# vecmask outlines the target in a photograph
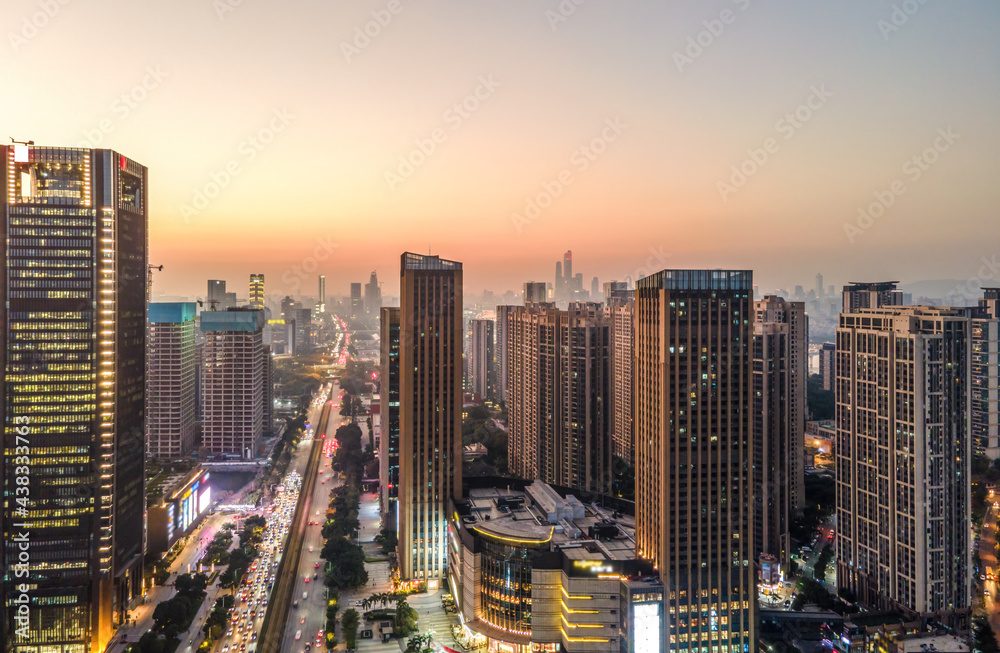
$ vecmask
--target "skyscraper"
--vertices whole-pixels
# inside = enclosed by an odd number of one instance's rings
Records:
[[[202,445],[209,454],[251,459],[256,456],[265,427],[266,378],[268,374],[263,337],[264,315],[262,311],[242,310],[202,312],[200,328],[205,336],[201,382],[202,426]]]
[[[364,309],[367,315],[378,315],[382,305],[381,291],[379,285],[376,271],[372,270],[369,282],[365,285],[364,292]]]
[[[525,304],[532,303],[543,302],[547,302],[547,295],[546,284],[543,282],[524,282],[523,298]]]
[[[754,303],[753,341],[754,381],[753,393],[754,439],[755,558],[759,560],[761,554],[774,557],[784,570],[790,567],[792,549],[790,528],[793,519],[801,512],[804,505],[804,475],[803,464],[808,352],[808,327],[804,303],[787,301],[775,295],[766,295],[763,300]]]
[[[610,493],[611,453],[610,439],[611,373],[610,322],[599,304],[570,304],[568,310],[559,310],[551,304],[532,303],[522,307],[513,307],[509,315],[508,424],[508,464],[512,474],[528,480],[540,479],[549,483],[601,493]]]
[[[563,260],[563,278],[568,281],[574,278],[573,272],[572,250],[567,250],[564,255]]]
[[[719,646],[720,653],[752,651],[757,649],[756,584],[753,557],[753,452],[751,411],[752,383],[752,271],[707,270],[664,270],[638,280],[636,289],[635,378],[636,537],[638,554],[657,565],[664,584],[669,648],[710,649]]]
[[[593,302],[603,302],[603,297],[601,293],[601,287],[599,283],[598,277],[594,276],[592,280],[589,300]]]
[[[816,295],[818,299],[824,299],[824,293],[823,276],[821,273],[817,273],[816,278]]]
[[[351,304],[351,318],[357,318],[362,314],[364,310],[362,294],[362,284],[359,282],[352,282],[350,286],[351,294],[350,298]]]
[[[317,315],[319,317],[326,313],[326,280],[325,275],[318,275],[318,300],[314,311]]]
[[[912,617],[926,617],[967,630],[971,597],[971,564],[969,360],[970,309],[887,306],[841,314],[836,334],[837,354],[836,426],[837,498],[837,584],[873,610],[900,610]]]
[[[381,311],[380,324],[380,386],[381,436],[379,442],[381,508],[383,519],[383,527],[399,532],[398,505],[399,484],[400,408],[400,309],[396,307],[383,307]]]
[[[630,299],[625,300],[613,299],[615,304],[605,307],[605,312],[609,317],[611,328],[612,391],[611,402],[612,426],[612,453],[622,458],[630,464],[634,465],[634,370],[634,301]]]
[[[263,274],[251,274],[249,288],[249,307],[255,310],[263,310],[265,305],[265,278]]]
[[[468,389],[477,394],[484,401],[493,402],[497,400],[496,385],[495,330],[495,321],[488,319],[472,319],[470,323],[471,334],[470,341],[470,355],[467,360],[467,371],[469,379]]]
[[[226,280],[208,280],[207,287],[206,308],[213,310],[225,310],[225,305],[227,297],[226,284]]]
[[[510,312],[514,307],[510,305],[497,305],[496,310],[496,336],[495,340],[497,372],[497,387],[498,401],[507,402],[508,366],[508,340],[509,328],[508,317]]]
[[[562,271],[562,261],[557,261],[555,265],[555,273],[553,291],[553,300],[558,301],[564,298],[565,290],[565,280]]]
[[[974,451],[993,460],[1000,458],[1000,391],[998,387],[1000,372],[1000,288],[983,288],[984,297],[979,300],[979,306],[972,327],[972,413],[971,417]]]
[[[8,653],[47,651],[101,652],[141,595],[143,573],[144,501],[148,183],[146,167],[112,150],[0,145],[0,194],[4,296],[0,308],[2,382],[6,453],[0,471],[7,485],[0,518],[4,539],[0,549],[2,630],[0,637]]]
[[[196,408],[195,383],[195,337],[196,303],[150,303],[148,310],[149,329],[147,394],[146,401],[147,427],[147,450],[150,457],[168,460],[186,459],[194,448]]]
[[[435,588],[446,575],[447,507],[449,499],[460,499],[462,490],[462,317],[463,277],[462,264],[434,256],[405,253],[401,256],[400,308],[400,473],[398,550],[399,572],[403,579],[422,579]]]
[[[314,349],[314,344],[312,334],[312,310],[305,308],[297,308],[294,312],[294,339],[293,354],[298,355],[310,353]]]

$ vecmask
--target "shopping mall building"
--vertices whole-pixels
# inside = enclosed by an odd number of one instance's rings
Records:
[[[563,496],[539,480],[527,485],[470,489],[464,499],[454,503],[449,522],[449,582],[462,624],[455,634],[462,642],[483,642],[490,653],[569,652],[653,653],[664,650],[663,587],[654,569],[635,556],[634,518],[617,512],[584,503],[571,494]]]

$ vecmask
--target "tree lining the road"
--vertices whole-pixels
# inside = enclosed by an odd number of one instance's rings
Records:
[[[207,594],[208,578],[205,574],[183,574],[176,577],[174,585],[177,592],[175,596],[159,603],[154,609],[152,617],[154,624],[152,628],[142,636],[132,649],[136,653],[161,653],[168,650],[174,650],[179,643],[178,634],[188,629]]]

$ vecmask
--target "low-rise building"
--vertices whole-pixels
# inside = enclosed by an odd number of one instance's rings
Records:
[[[157,558],[172,547],[180,538],[190,533],[207,512],[212,503],[209,473],[199,465],[189,471],[168,475],[161,479],[154,479],[147,491],[147,558],[152,559]]]
[[[448,533],[449,583],[463,624],[458,635],[470,639],[485,637],[491,650],[521,653],[541,651],[641,653],[666,650],[663,626],[663,586],[651,564],[635,557],[634,518],[616,511],[585,504],[572,494],[563,495],[544,482],[505,481],[503,486],[472,488],[462,500],[453,503]]]

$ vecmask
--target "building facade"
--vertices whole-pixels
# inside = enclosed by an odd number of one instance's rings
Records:
[[[835,387],[836,370],[835,369],[835,357],[836,347],[835,343],[823,343],[820,348],[819,352],[819,372],[821,379],[823,389],[829,391],[833,391]]]
[[[547,296],[547,288],[545,282],[525,282],[523,286],[523,299],[525,304],[544,302],[548,301]]]
[[[903,292],[897,289],[898,281],[888,281],[884,282],[853,282],[843,287],[842,296],[842,313],[850,313],[863,308],[875,308],[886,306],[902,305],[904,298]]]
[[[255,310],[263,310],[265,306],[265,278],[264,274],[251,274],[249,286],[249,307]]]
[[[630,298],[617,297],[604,309],[611,323],[612,355],[612,454],[626,460],[630,465],[634,465],[634,416],[633,412],[634,380],[634,301]]]
[[[663,580],[668,619],[665,650],[719,649],[719,653],[747,652],[757,649],[756,578],[753,559],[754,545],[752,406],[752,272],[720,270],[664,270],[638,280],[635,303],[635,385],[636,532],[637,554],[656,565]],[[700,624],[717,619],[718,630],[705,631]]]
[[[2,385],[6,454],[0,463],[7,488],[0,513],[0,566],[5,572],[0,588],[0,641],[6,653],[100,653],[141,595],[143,578],[146,345],[148,182],[146,167],[112,150],[0,145],[2,251],[4,301],[0,303]]]
[[[380,509],[383,516],[383,527],[394,530],[398,533],[399,528],[397,504],[399,492],[399,477],[400,389],[399,385],[400,379],[399,354],[400,350],[400,311],[398,307],[383,307],[381,311],[380,324],[380,422],[379,445],[380,480]]]
[[[147,423],[147,452],[150,457],[166,460],[186,459],[194,449],[196,413],[195,374],[195,339],[196,303],[150,303],[148,310],[149,332],[148,339],[148,371],[146,405]]]
[[[468,648],[478,640],[490,651],[592,653],[662,653],[666,648],[663,602],[664,587],[651,565],[636,558],[633,542],[634,524],[632,517],[590,505],[572,494],[563,496],[543,482],[499,480],[501,484],[473,488],[450,510],[449,585],[462,616],[462,626],[456,628],[456,639]]]
[[[984,297],[979,300],[979,308],[972,326],[971,382],[972,386],[971,409],[973,444],[975,452],[992,460],[1000,459],[1000,391],[998,387],[1000,372],[1000,288],[984,288]]]
[[[497,379],[497,390],[499,402],[507,402],[507,393],[509,362],[508,352],[509,348],[508,338],[509,334],[509,314],[514,307],[510,305],[496,305],[496,337],[495,341],[496,351]]]
[[[837,480],[837,583],[871,609],[898,609],[913,615],[930,616],[959,628],[967,628],[971,597],[970,488],[970,313],[972,309],[887,306],[841,314],[837,334],[836,444]]]
[[[808,353],[808,325],[803,302],[791,302],[774,295],[769,295],[754,303],[753,342],[754,495],[755,505],[755,557],[759,560],[763,554],[770,556],[780,564],[782,569],[789,569],[793,550],[790,532],[792,520],[800,514],[804,506],[804,430],[805,426]]]
[[[400,576],[406,580],[426,580],[431,587],[438,585],[447,573],[447,506],[449,500],[460,498],[462,489],[462,409],[463,345],[462,318],[463,278],[462,263],[405,252],[401,257],[400,302],[400,470],[398,556]]]
[[[362,292],[362,284],[359,282],[352,282],[350,286],[351,295],[350,296],[350,302],[351,318],[358,318],[364,311],[364,306]]]
[[[265,404],[268,393],[265,388],[268,362],[263,341],[264,312],[250,310],[202,311],[200,329],[205,336],[201,380],[202,430],[202,448],[210,455],[248,459],[253,459],[257,454],[265,428]]]
[[[372,270],[369,282],[365,284],[364,293],[364,308],[367,315],[378,316],[382,306],[382,302],[381,291],[376,271]]]
[[[513,307],[509,315],[508,422],[508,466],[513,475],[527,480],[540,479],[548,483],[604,494],[611,493],[611,323],[599,304],[571,303],[568,310],[559,310],[552,304],[529,304],[523,307]]]
[[[495,402],[497,398],[496,385],[495,324],[494,320],[488,319],[472,319],[470,323],[471,336],[470,341],[470,355],[467,361],[467,370],[469,381],[468,390],[478,395],[482,401]]]

